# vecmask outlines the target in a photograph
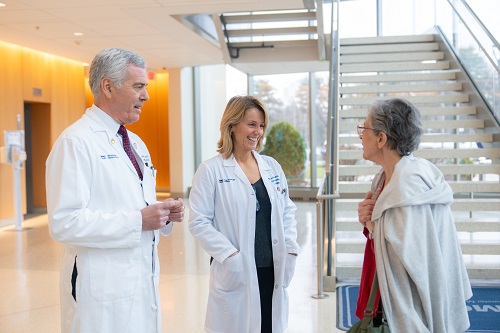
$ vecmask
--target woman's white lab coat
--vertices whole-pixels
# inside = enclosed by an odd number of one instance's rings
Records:
[[[232,155],[227,161],[219,155],[202,163],[195,174],[189,199],[190,207],[189,227],[192,234],[201,244],[208,254],[214,258],[210,268],[210,281],[205,330],[212,333],[233,333],[237,332],[258,333],[261,327],[260,300],[254,253],[255,240],[256,200],[255,193],[248,179]],[[281,333],[288,325],[288,297],[287,288],[294,273],[296,257],[288,253],[298,254],[300,249],[296,241],[296,222],[294,216],[296,207],[289,198],[287,181],[280,165],[273,158],[253,152],[272,205],[271,220],[271,233],[275,280],[272,308],[273,333]],[[232,257],[228,257],[236,251],[240,253]]]
[[[142,183],[121,144],[121,140],[116,134],[119,124],[94,105],[76,122],[65,130],[55,143],[46,163],[47,199],[49,223],[49,231],[53,239],[65,244],[60,278],[61,296],[62,332],[103,332],[112,333],[160,332],[161,319],[160,304],[158,293],[159,267],[157,248],[159,237],[159,231],[143,232],[141,211],[147,204],[156,203],[154,171],[148,150],[142,140],[129,131],[130,140],[143,174]],[[75,263],[78,274],[76,281],[76,303],[73,298],[71,279]],[[165,235],[171,232],[172,223],[160,230]]]

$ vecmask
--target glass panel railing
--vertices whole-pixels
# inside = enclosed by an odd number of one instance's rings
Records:
[[[443,0],[437,11],[437,21],[441,30],[452,46],[462,65],[466,70],[469,75],[498,122],[500,121],[500,55],[499,44],[474,13],[464,0]]]

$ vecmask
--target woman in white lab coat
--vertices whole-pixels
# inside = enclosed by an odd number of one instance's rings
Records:
[[[281,333],[286,329],[288,320],[288,299],[287,288],[294,273],[296,258],[300,249],[296,241],[295,204],[289,199],[287,182],[280,164],[271,157],[258,155],[270,116],[259,100],[251,96],[235,96],[228,103],[220,124],[221,137],[218,143],[218,155],[202,163],[196,172],[189,198],[190,206],[189,229],[211,257],[209,298],[207,308],[205,331],[212,333],[233,333],[237,332],[254,333],[263,332]]]

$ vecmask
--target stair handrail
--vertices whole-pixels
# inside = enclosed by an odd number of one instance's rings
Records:
[[[311,295],[314,299],[322,299],[330,297],[324,293],[324,276],[323,278],[325,250],[324,249],[325,237],[323,233],[325,226],[327,226],[328,215],[325,202],[330,201],[339,197],[338,191],[332,194],[324,194],[327,190],[328,178],[329,178],[325,172],[319,187],[316,198],[317,199],[316,206],[316,218],[317,240],[317,294]],[[335,258],[334,246],[330,248],[331,245],[327,246],[334,251],[329,251],[326,253],[333,253],[333,258]],[[333,232],[336,229],[332,228]],[[330,244],[328,241],[327,244]]]

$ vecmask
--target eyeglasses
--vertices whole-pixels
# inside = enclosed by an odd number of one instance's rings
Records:
[[[361,124],[358,124],[357,127],[357,132],[359,136],[362,136],[365,129],[366,130],[372,130],[376,131],[375,130],[374,128],[370,128],[366,127]]]

